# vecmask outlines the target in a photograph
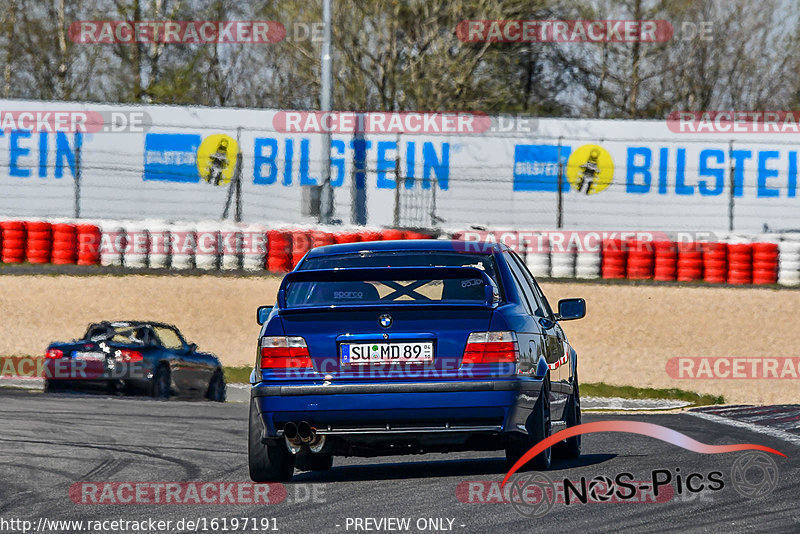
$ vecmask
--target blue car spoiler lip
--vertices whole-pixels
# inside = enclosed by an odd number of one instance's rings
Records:
[[[389,267],[321,269],[292,271],[285,276],[278,291],[278,306],[281,312],[341,309],[360,309],[394,307],[447,307],[492,308],[495,304],[496,287],[492,279],[482,270],[475,267],[462,267],[443,266],[441,267]],[[484,301],[479,303],[475,301],[460,302],[456,301],[424,301],[378,302],[362,304],[324,305],[314,306],[287,307],[286,298],[286,287],[293,282],[328,281],[431,280],[460,278],[480,278],[484,283]]]

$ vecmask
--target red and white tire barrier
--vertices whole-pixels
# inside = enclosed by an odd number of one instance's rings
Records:
[[[540,234],[531,237],[523,243],[523,251],[526,265],[534,277],[551,277],[551,261],[550,244],[546,234]]]
[[[778,243],[779,253],[778,284],[785,286],[800,286],[800,235],[797,238],[784,240]]]
[[[24,222],[20,221],[3,221],[0,225],[0,233],[2,233],[2,240],[0,252],[0,260],[4,263],[21,263],[25,260],[26,242],[26,231]]]
[[[677,277],[678,248],[677,243],[670,241],[653,241],[654,257],[653,279],[659,281],[675,281]]]

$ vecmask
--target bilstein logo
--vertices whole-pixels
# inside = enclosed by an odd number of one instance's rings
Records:
[[[599,145],[582,145],[572,153],[568,159],[566,172],[568,181],[576,191],[589,195],[598,193],[608,188],[612,184],[614,173],[614,164],[610,153]]]
[[[234,172],[238,150],[238,146],[235,140],[226,134],[214,134],[204,139],[197,151],[197,166],[199,175],[208,183],[216,186],[230,183]]]

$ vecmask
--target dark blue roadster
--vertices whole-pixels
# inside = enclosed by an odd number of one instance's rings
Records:
[[[78,386],[105,388],[109,392],[123,391],[145,393],[157,398],[166,398],[172,395],[204,397],[214,401],[225,402],[226,388],[222,366],[216,356],[198,351],[195,344],[187,343],[176,327],[164,323],[140,321],[91,323],[81,339],[50,344],[45,355],[45,391],[50,392],[74,388]]]
[[[482,245],[460,241],[416,240],[341,244],[312,249],[280,285],[276,305],[259,307],[260,339],[251,392],[249,431],[249,467],[251,479],[260,482],[289,480],[295,470],[330,470],[333,456],[372,456],[472,450],[505,450],[507,461],[512,465],[533,445],[561,428],[581,424],[581,414],[576,355],[558,322],[585,316],[584,299],[562,299],[555,313],[531,274],[515,252],[500,244]],[[580,435],[553,446],[553,452],[572,459],[580,454]],[[533,459],[529,467],[547,470],[551,461],[550,449]]]

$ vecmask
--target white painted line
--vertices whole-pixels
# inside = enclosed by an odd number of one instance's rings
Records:
[[[706,420],[739,428],[743,428],[754,432],[768,435],[788,442],[800,446],[800,436],[771,427],[747,422],[734,420],[719,416],[702,412],[687,411],[686,413]]]
[[[691,406],[692,403],[685,401],[669,399],[631,399],[616,397],[612,398],[596,397],[583,397],[581,401],[582,408],[588,410],[606,410],[629,411],[649,411],[668,410],[682,408],[687,406]]]

